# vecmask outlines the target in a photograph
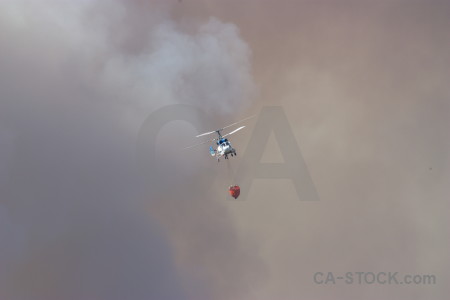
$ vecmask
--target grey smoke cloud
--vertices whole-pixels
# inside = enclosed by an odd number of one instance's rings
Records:
[[[251,252],[253,248],[238,237],[226,208],[212,199],[215,195],[206,193],[199,198],[188,190],[182,190],[186,176],[208,176],[191,170],[199,155],[186,165],[181,165],[167,153],[159,154],[160,167],[168,174],[184,170],[182,175],[168,181],[156,181],[161,185],[169,184],[174,192],[167,195],[149,192],[136,169],[134,154],[138,130],[147,115],[158,107],[173,103],[185,103],[199,106],[216,117],[229,116],[234,109],[248,106],[254,91],[250,67],[250,49],[242,39],[236,26],[213,19],[192,26],[192,32],[183,31],[171,17],[169,8],[164,1],[117,1],[106,3],[99,1],[49,1],[38,3],[30,1],[3,1],[0,10],[0,186],[1,190],[0,217],[0,267],[0,297],[11,299],[156,299],[222,299],[231,295],[237,297],[247,292],[248,274],[262,270],[261,263]],[[169,148],[187,132],[175,126],[168,129]]]
[[[448,299],[448,241],[449,121],[449,4],[445,1],[295,1],[186,0],[180,1],[124,1],[120,2],[66,1],[26,2],[2,1],[0,13],[0,197],[1,296],[37,299],[80,297],[80,287],[92,297],[112,299],[120,287],[138,300],[141,294],[198,299]],[[181,153],[178,146],[192,144],[194,135],[226,124],[237,115],[227,113],[233,104],[240,115],[247,102],[234,100],[251,98],[252,84],[248,84],[250,46],[254,77],[260,89],[257,105],[282,105],[321,200],[313,203],[298,201],[293,185],[285,181],[253,180],[246,201],[224,201],[227,178],[226,168],[207,160],[207,148]],[[147,117],[158,108],[181,101],[209,110],[212,122],[194,127],[181,121],[165,125],[156,140],[156,166],[150,171],[153,181],[136,174],[133,164],[137,133]],[[319,286],[312,281],[317,271],[393,271],[436,274],[438,284],[430,286]],[[151,278],[153,266],[167,273],[153,285],[133,284],[127,278]],[[200,53],[207,46],[210,52],[219,54],[241,74],[228,74],[230,68]],[[243,154],[252,124],[231,140]],[[135,269],[115,261],[115,257],[144,267]],[[77,278],[90,273],[100,275],[89,283]],[[106,271],[108,265],[117,266],[123,276]],[[111,241],[121,241],[129,247],[110,248]],[[41,279],[36,286],[31,280],[37,273]],[[170,57],[177,58],[178,65],[170,65]],[[192,89],[202,79],[209,83]],[[204,99],[222,99],[221,105]],[[174,283],[167,291],[165,278]],[[50,288],[53,281],[60,283],[59,288]],[[230,91],[230,97],[215,92]],[[148,257],[137,250],[153,253]],[[122,253],[134,253],[132,259]]]

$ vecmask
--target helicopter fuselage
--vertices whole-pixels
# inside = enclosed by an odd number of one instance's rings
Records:
[[[217,141],[217,147],[215,150],[211,145],[210,150],[210,154],[213,156],[217,157],[218,161],[221,156],[224,156],[227,160],[230,153],[232,157],[233,156],[236,155],[236,150],[232,147],[230,142],[226,139],[222,138]]]

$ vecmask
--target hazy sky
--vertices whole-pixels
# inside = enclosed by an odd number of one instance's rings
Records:
[[[240,1],[236,0],[126,1],[3,1],[0,5],[0,298],[16,300],[91,299],[252,299],[445,299],[449,293],[449,199],[450,57],[450,5],[445,1]],[[319,201],[301,201],[289,179],[254,179],[243,202],[229,199],[227,189],[244,156],[261,108],[274,105],[283,108],[319,197]],[[333,272],[337,275],[355,271],[436,275],[437,285],[316,284],[313,279],[315,272]],[[256,113],[257,117],[231,139],[240,156],[219,164],[208,155],[208,145],[187,151],[180,148],[198,142],[194,136]],[[159,109],[178,103],[201,110],[203,117],[187,112],[194,122],[174,121],[158,129],[152,122],[165,116]],[[284,162],[275,135],[264,148],[264,162]],[[135,155],[142,142],[146,145],[152,165]]]

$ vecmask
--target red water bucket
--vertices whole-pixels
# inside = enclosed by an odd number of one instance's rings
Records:
[[[236,185],[229,187],[229,191],[230,195],[236,199],[239,197],[240,193],[240,187]]]

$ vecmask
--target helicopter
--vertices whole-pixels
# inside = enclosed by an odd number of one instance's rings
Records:
[[[209,147],[209,152],[212,157],[216,157],[218,162],[220,162],[220,157],[224,157],[225,159],[229,159],[228,155],[237,156],[236,148],[233,148],[230,142],[226,137],[246,127],[242,126],[226,134],[222,135],[223,130],[230,127],[254,117],[252,116],[213,131],[200,134],[195,137],[200,137],[215,133],[217,134],[217,137],[198,144],[183,148],[185,149],[192,148],[201,145],[214,141],[216,141],[216,149],[212,146]]]

